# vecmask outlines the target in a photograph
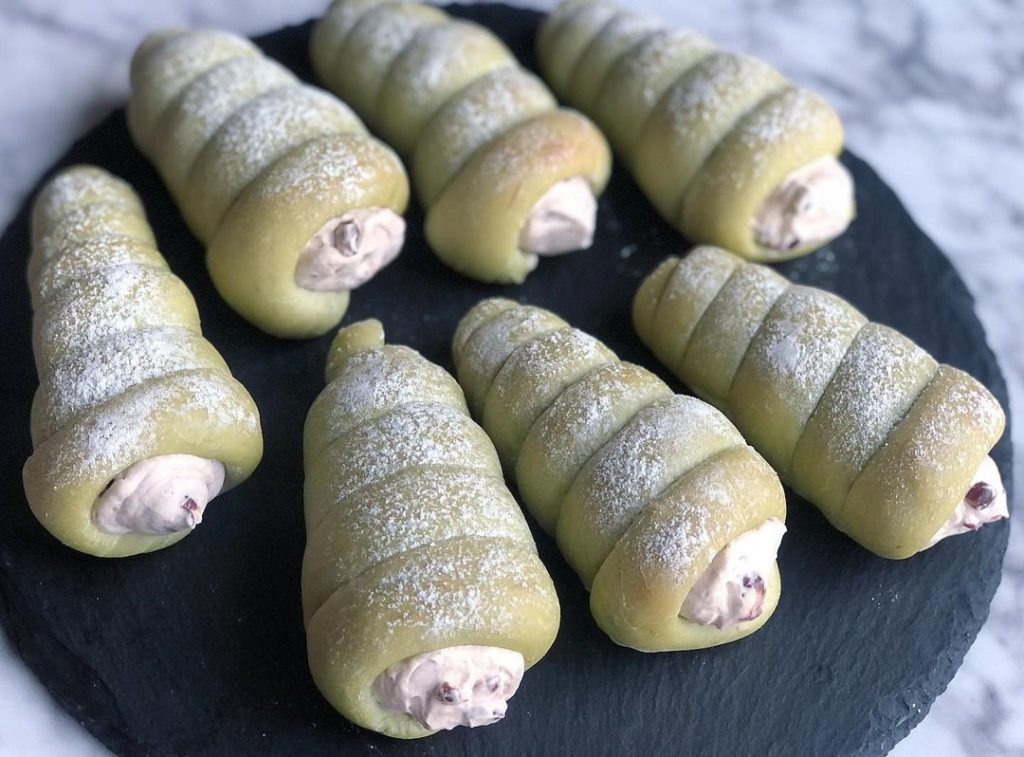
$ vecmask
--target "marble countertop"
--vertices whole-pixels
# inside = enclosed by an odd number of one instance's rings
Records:
[[[979,314],[1010,386],[1015,446],[1024,451],[1024,194],[1020,190],[1024,159],[1024,9],[1004,0],[959,0],[955,2],[860,0],[828,4],[813,0],[719,0],[709,3],[671,3],[667,0],[637,0],[632,4],[681,25],[701,29],[725,47],[756,53],[774,63],[792,79],[823,92],[842,113],[851,149],[867,159],[893,186],[916,219],[954,261],[977,300]],[[127,97],[127,64],[133,48],[147,30],[170,23],[218,26],[253,35],[320,14],[328,0],[291,0],[282,4],[256,0],[163,0],[157,3],[115,0],[6,0],[0,6],[0,32],[5,57],[0,72],[0,226],[5,225],[40,174],[83,132]],[[945,756],[1024,755],[1024,527],[1018,499],[1002,583],[987,622],[957,676],[923,722],[892,753],[901,757],[924,754]],[[74,757],[107,753],[81,727],[59,709],[0,634],[0,756],[56,754]],[[1017,454],[1015,480],[1024,484],[1024,455]]]

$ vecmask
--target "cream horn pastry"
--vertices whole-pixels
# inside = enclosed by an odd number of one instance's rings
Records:
[[[27,500],[35,516],[60,541],[80,551],[109,558],[157,550],[181,539],[199,524],[211,499],[246,480],[261,459],[262,441],[258,411],[246,390],[235,380],[217,350],[202,337],[195,302],[182,281],[172,274],[157,249],[139,199],[129,185],[98,168],[77,165],[56,175],[40,190],[32,210],[32,250],[27,271],[33,306],[33,346],[39,381],[31,412],[32,453],[22,472]]]
[[[1000,405],[984,386],[961,370],[939,363],[911,340],[889,327],[873,323],[845,300],[817,288],[792,284],[771,270],[712,247],[698,247],[682,259],[670,257],[645,279],[635,296],[633,317],[638,336],[668,368],[699,395],[721,409],[797,493],[819,508],[833,525],[876,554],[893,559],[908,558],[948,536],[974,530],[1008,515],[1005,488],[989,453],[1002,434],[1006,420]]]
[[[775,557],[785,528],[785,498],[777,476],[719,411],[696,398],[675,394],[655,375],[638,366],[620,361],[605,345],[546,310],[501,299],[486,299],[469,311],[460,322],[453,341],[454,363],[469,406],[494,441],[505,470],[514,476],[524,503],[542,528],[556,537],[560,550],[591,592],[590,606],[598,625],[617,643],[645,652],[709,647],[743,638],[760,628],[774,612],[782,589]]]
[[[575,111],[560,109],[544,83],[521,67],[499,38],[480,25],[452,18],[435,6],[379,0],[336,0],[315,27],[311,40],[312,65],[320,80],[357,110],[372,128],[408,159],[419,200],[427,211],[426,237],[433,250],[446,264],[466,275],[486,282],[521,283],[542,257],[585,249],[592,244],[599,196],[610,172],[610,154],[604,139],[589,120]]]
[[[225,32],[171,28],[152,33],[137,49],[131,67],[132,93],[128,108],[129,129],[137,146],[154,164],[193,232],[207,248],[207,266],[218,290],[232,308],[265,332],[292,339],[320,335],[337,324],[347,309],[350,293],[398,256],[404,241],[408,180],[396,154],[370,135],[352,109],[329,93],[303,84],[284,67],[263,55],[250,41]]]
[[[854,217],[853,180],[837,158],[842,149],[843,133],[838,115],[822,98],[785,80],[774,68],[755,58],[718,50],[709,39],[695,32],[669,30],[656,21],[602,0],[565,0],[543,21],[535,45],[543,74],[557,94],[595,119],[658,212],[691,241],[719,245],[749,259],[772,261],[795,257],[816,250],[843,232]]]
[[[341,329],[330,347],[326,371],[327,385],[311,407],[304,430],[306,547],[301,576],[310,670],[319,689],[336,709],[355,723],[397,738],[418,738],[446,728],[486,726],[501,719],[526,670],[547,653],[559,626],[559,603],[522,513],[505,485],[494,448],[484,431],[471,420],[459,384],[445,371],[408,347],[386,344],[380,322],[366,321]]]

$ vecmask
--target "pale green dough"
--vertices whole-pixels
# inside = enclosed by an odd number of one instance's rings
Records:
[[[585,111],[593,112],[598,97],[601,93],[609,71],[620,58],[631,52],[634,46],[643,41],[661,26],[654,19],[630,13],[620,13],[608,20],[587,47],[574,67],[567,88],[567,99]]]
[[[817,406],[828,384],[855,337],[866,322],[865,317],[843,300],[822,290],[794,285],[780,296],[771,309],[750,344],[734,378],[727,403],[729,415],[744,432],[747,438],[785,479],[791,476],[790,463],[797,443],[811,414]]]
[[[365,117],[368,123],[375,126],[378,122],[378,96],[391,64],[420,30],[443,23],[449,17],[442,11],[432,6],[409,3],[389,3],[367,10],[340,44],[334,56],[331,73],[320,77],[341,97]]]
[[[769,197],[797,171],[842,152],[843,132],[838,115],[825,101],[810,92],[791,86],[773,67],[753,57],[717,50],[705,36],[689,31],[669,31],[643,15],[602,0],[564,0],[542,23],[535,42],[538,61],[547,81],[570,104],[595,117],[645,195],[665,220],[676,227],[690,242],[721,246],[752,260],[780,260],[803,255],[831,240],[805,235],[778,249],[764,246],[755,237],[755,222]],[[834,237],[854,215],[852,191],[847,211],[837,203]]]
[[[550,534],[554,533],[559,513],[569,487],[585,463],[640,410],[656,401],[672,395],[671,389],[652,373],[631,363],[613,362],[595,370],[566,389],[535,422],[521,447],[515,470],[519,493],[542,528]]]
[[[450,97],[478,78],[494,70],[515,65],[515,60],[504,44],[488,31],[471,22],[452,21],[422,30],[416,34],[390,66],[377,98],[376,125],[387,141],[404,155],[411,155],[417,140],[428,120]]]
[[[606,558],[637,516],[675,481],[701,462],[730,447],[743,446],[743,439],[721,413],[698,399],[682,395],[673,395],[639,411],[623,429],[592,456],[573,481],[560,510],[556,531],[560,550],[588,588]]]
[[[465,393],[470,409],[478,416],[482,414],[485,400],[495,377],[513,351],[521,344],[547,333],[567,327],[566,323],[554,314],[540,308],[515,306],[495,312],[493,316],[479,325],[467,336],[463,347],[455,356],[457,378]],[[485,300],[468,313],[464,320],[474,320],[478,312],[496,310],[487,304],[492,301]]]
[[[328,360],[328,384],[307,417],[305,446],[307,542],[302,569],[302,592],[310,671],[319,689],[336,709],[355,723],[397,738],[417,738],[432,733],[406,713],[384,710],[376,699],[374,682],[387,668],[409,657],[455,645],[495,646],[520,652],[528,668],[543,656],[554,640],[559,624],[559,602],[518,505],[505,485],[492,443],[469,417],[457,385],[449,375],[409,348],[385,344],[380,322],[364,321],[341,330],[333,341]],[[456,403],[438,404],[438,397],[450,397],[452,390],[460,395]],[[334,425],[324,419],[346,419]]]
[[[537,251],[520,246],[522,232],[537,202],[561,181],[584,179],[595,197],[603,191],[610,173],[610,151],[601,133],[583,115],[561,108],[541,81],[521,67],[503,42],[485,27],[449,16],[435,6],[413,3],[365,3],[358,0],[337,0],[315,28],[310,46],[317,74],[332,90],[347,100],[410,164],[419,198],[426,211],[425,234],[430,247],[444,263],[463,275],[489,283],[522,283],[539,262]],[[587,235],[582,233],[577,243],[583,245]]]
[[[674,218],[691,183],[722,141],[746,112],[784,84],[783,76],[765,63],[754,58],[725,52],[716,52],[702,59],[689,69],[667,90],[646,121],[630,161],[638,184],[664,218]]]
[[[628,161],[635,151],[636,141],[654,108],[665,92],[682,74],[715,49],[713,43],[702,35],[687,31],[668,31],[662,30],[651,34],[619,57],[615,64],[609,68],[593,106],[594,116],[621,157]]]
[[[496,375],[484,403],[481,422],[488,430],[506,470],[513,472],[520,448],[534,422],[564,390],[590,372],[617,359],[611,351],[596,339],[576,329],[566,328],[542,335],[523,344],[510,355]]]
[[[114,478],[141,461],[164,455],[190,455],[223,463],[225,470],[224,492],[250,476],[263,454],[259,414],[250,396],[234,378],[216,349],[201,336],[196,305],[184,283],[170,272],[162,255],[153,246],[153,236],[138,198],[129,185],[96,167],[78,166],[59,173],[42,188],[32,209],[34,243],[28,273],[33,305],[33,346],[40,381],[31,410],[31,431],[34,449],[23,470],[26,499],[41,524],[64,544],[88,554],[111,557],[128,556],[167,547],[189,534],[106,533],[93,524],[93,504]]]
[[[652,509],[664,509],[662,499],[695,471],[711,470],[707,480],[729,479],[721,512],[693,515],[687,528],[702,534],[716,534],[716,541],[662,569],[656,580],[672,582],[674,609],[664,618],[664,597],[651,597],[639,579],[620,590],[603,588],[592,595],[591,607],[598,622],[616,643],[648,652],[724,644],[753,632],[767,620],[765,616],[729,631],[701,627],[678,617],[689,589],[723,545],[770,517],[785,518],[785,499],[777,477],[718,410],[696,398],[674,394],[658,377],[638,366],[622,362],[597,340],[571,327],[549,312],[497,298],[478,303],[467,313],[454,334],[453,351],[458,377],[471,399],[470,404],[495,444],[508,472],[514,475],[525,505],[544,530],[555,535],[561,552],[587,587],[607,570],[623,575],[653,555],[653,547],[623,546]],[[663,267],[636,310],[651,321],[664,288],[677,267],[675,261]],[[685,629],[653,638],[615,619],[657,612],[660,626]],[[671,529],[659,544],[688,538],[671,517],[657,516],[656,527]],[[764,611],[771,614],[779,595],[775,568]],[[483,408],[473,402],[471,388],[487,392]],[[607,567],[614,555],[617,567]]]
[[[233,309],[262,330],[278,337],[301,339],[317,336],[336,326],[348,308],[350,294],[346,289],[313,290],[295,281],[301,254],[326,224],[356,210],[381,209],[403,214],[408,200],[408,179],[396,154],[368,134],[357,114],[335,96],[304,84],[246,40],[224,32],[180,29],[159,31],[144,40],[133,57],[132,95],[129,105],[131,132],[138,147],[152,159],[193,232],[207,246],[207,266],[218,291]],[[358,14],[332,10],[333,28],[338,32],[370,6],[358,0],[346,0],[361,9]],[[315,46],[329,42],[319,34]]]
[[[712,247],[699,247],[681,261],[671,257],[656,268],[639,287],[634,302],[634,323],[639,336],[681,380],[720,407],[796,492],[817,506],[835,526],[880,556],[901,560],[925,549],[971,487],[978,467],[1003,432],[1005,417],[995,398],[978,382],[963,372],[937,363],[925,351],[889,327],[871,323],[849,303],[823,290],[791,284],[771,270]],[[696,303],[695,290],[711,303],[705,307],[679,306],[679,301]],[[685,351],[681,362],[671,353],[682,343]]]

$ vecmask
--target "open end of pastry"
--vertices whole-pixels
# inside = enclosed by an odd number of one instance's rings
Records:
[[[925,548],[929,548],[947,537],[977,530],[985,525],[1009,517],[1007,498],[998,468],[991,456],[986,456],[972,480],[968,490],[949,518],[939,529]]]
[[[221,492],[225,477],[225,468],[221,462],[184,454],[173,454],[159,456],[139,461],[112,479],[93,504],[92,521],[100,531],[110,534],[138,533],[160,535],[192,530],[200,523],[207,504]]]
[[[520,653],[500,647],[464,645],[448,647],[407,658],[391,666],[377,677],[374,687],[378,702],[384,710],[409,714],[428,730],[449,730],[459,726],[475,727],[493,724],[504,717],[508,700],[519,687],[525,669],[524,658]]]
[[[719,551],[698,579],[682,604],[679,616],[701,625],[712,625],[721,630],[734,629],[739,623],[756,619],[762,614],[767,586],[782,538],[786,528],[779,519],[769,518],[758,526],[739,535]]]
[[[295,281],[298,286],[312,291],[338,291],[355,289],[370,279],[380,270],[396,258],[403,246],[406,227],[404,218],[388,208],[372,207],[353,210],[329,220],[311,237],[300,255],[295,272]]]
[[[576,176],[557,182],[533,205],[520,231],[519,246],[523,251],[540,255],[551,256],[591,247],[596,223],[597,202],[589,183],[584,177]]]
[[[840,234],[848,227],[854,216],[854,188],[851,176],[834,156],[825,156],[803,166],[789,174],[765,200],[752,221],[755,240],[761,246],[781,253],[823,245]]]

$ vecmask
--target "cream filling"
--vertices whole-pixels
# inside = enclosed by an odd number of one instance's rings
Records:
[[[698,579],[682,604],[680,616],[702,625],[713,625],[722,630],[734,628],[741,622],[753,620],[761,615],[767,586],[782,538],[786,528],[780,519],[769,518],[758,526],[739,535],[721,549]]]
[[[592,243],[596,224],[597,202],[589,183],[584,177],[577,176],[557,182],[533,205],[521,229],[519,237],[519,247],[526,252],[547,256],[557,255],[590,247]]]
[[[1007,498],[998,468],[991,456],[986,456],[974,476],[965,496],[957,505],[950,517],[939,529],[925,548],[929,548],[947,537],[977,530],[987,524],[1009,517]]]
[[[398,256],[404,242],[406,226],[403,218],[390,209],[376,207],[353,210],[327,221],[309,240],[299,257],[295,272],[295,281],[298,286],[312,291],[330,291],[351,290],[363,284]]]
[[[825,156],[798,169],[785,178],[763,203],[752,221],[755,240],[762,246],[781,251],[824,244],[842,233],[852,221],[854,214],[854,188],[851,176],[835,157]]]
[[[160,535],[190,530],[200,523],[207,503],[220,493],[225,480],[225,468],[221,462],[184,454],[169,454],[139,461],[115,477],[93,504],[92,521],[100,531],[110,534],[142,533]]]
[[[376,678],[374,689],[378,702],[384,710],[409,714],[428,730],[449,730],[461,725],[471,727],[489,725],[503,718],[507,708],[507,700],[518,690],[524,671],[524,659],[520,653],[500,647],[463,645],[444,648],[411,657],[394,664]]]

